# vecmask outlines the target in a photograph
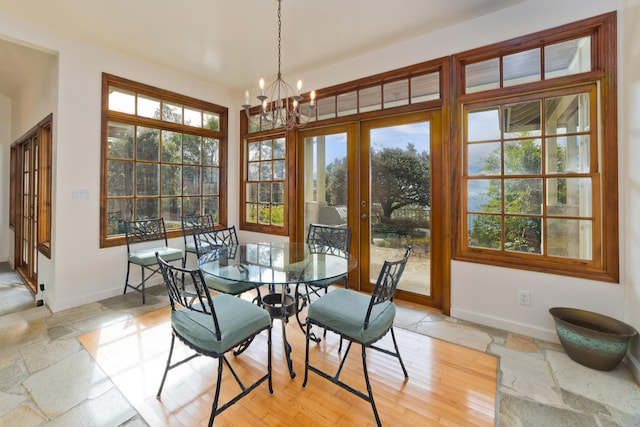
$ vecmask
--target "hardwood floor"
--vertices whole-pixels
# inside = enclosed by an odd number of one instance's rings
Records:
[[[368,351],[367,356],[373,393],[384,426],[494,426],[496,417],[497,359],[490,355],[400,329],[395,328],[401,353],[409,374],[409,379],[405,381],[396,359],[375,351]],[[217,364],[212,358],[201,357],[169,372],[160,401],[155,398],[165,364],[170,341],[169,307],[80,336],[80,340],[104,371],[151,426],[206,426],[210,414]],[[304,373],[304,335],[293,320],[287,325],[287,334],[293,348],[294,369],[297,375],[294,379],[289,378],[283,350],[280,320],[273,322],[273,378],[274,394],[270,396],[266,382],[217,417],[215,426],[376,426],[370,404],[311,372],[306,388],[302,388]],[[266,333],[262,333],[244,354],[229,359],[245,383],[259,376],[266,367]],[[326,341],[311,346],[311,357],[314,364],[323,367],[338,367],[338,337],[328,332]],[[354,345],[341,376],[355,387],[364,390],[360,349]],[[237,392],[237,384],[229,377],[224,377],[220,402]],[[187,353],[186,348],[177,341],[174,353],[176,358]],[[391,348],[391,337],[385,337],[379,344]]]

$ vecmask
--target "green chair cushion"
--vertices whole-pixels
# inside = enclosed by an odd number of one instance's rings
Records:
[[[172,327],[176,334],[201,351],[211,354],[220,354],[224,353],[240,344],[253,335],[270,326],[271,319],[267,311],[253,303],[230,295],[221,294],[213,298],[214,308],[216,312],[221,333],[221,341],[216,339],[213,321],[211,314],[197,312],[184,308],[172,311],[171,316]]]
[[[223,279],[206,273],[204,273],[204,277],[206,285],[211,289],[221,293],[235,295],[254,289],[256,288],[255,284],[230,280]]]
[[[368,328],[364,330],[364,322],[369,304],[371,300],[371,296],[354,291],[340,288],[332,291],[310,304],[307,317],[315,323],[333,330],[357,342],[365,344],[376,341],[384,335],[392,325],[395,316],[396,308],[393,302],[388,301],[374,306],[370,318]]]
[[[164,246],[162,247],[158,247],[139,250],[131,251],[128,256],[128,261],[135,264],[146,266],[157,264],[157,260],[155,255],[156,251],[164,261],[169,262],[182,259],[184,255],[182,250]]]
[[[194,242],[189,242],[185,244],[185,252],[190,253],[197,253],[196,246]]]
[[[310,286],[319,287],[327,287],[332,285],[346,278],[346,275],[341,275],[343,276],[338,276],[333,278],[320,280],[312,282],[309,283]]]

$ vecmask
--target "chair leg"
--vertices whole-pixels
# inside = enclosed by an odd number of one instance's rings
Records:
[[[363,370],[366,384],[366,388],[368,393],[370,403],[371,403],[374,414],[378,427],[382,426],[373,396],[368,373],[366,361],[366,346],[361,344],[362,350],[362,354]]]
[[[268,382],[269,392],[272,396],[274,392],[273,390],[272,377],[272,328],[269,328],[268,331]]]
[[[142,303],[143,305],[146,304],[145,295],[145,267],[143,266],[141,266],[141,278],[142,280],[141,285],[142,299]]]
[[[159,399],[171,364],[172,353],[174,348],[175,338],[175,336],[172,332],[172,335],[169,354],[167,360],[165,370],[157,393],[156,398]]]
[[[305,361],[305,367],[304,378],[302,386],[305,389],[308,378],[309,362],[309,350],[310,332],[309,332],[311,327],[310,323],[307,319],[306,326],[306,340]]]
[[[395,352],[399,361],[404,374],[404,378],[408,378],[408,374],[400,354],[395,335],[393,327],[391,327],[390,330],[395,350]]]
[[[222,379],[223,367],[223,357],[218,357],[218,371],[216,388],[214,396],[213,404],[212,405],[212,409],[208,425],[210,427],[214,426],[213,425],[214,421],[217,411],[218,402],[219,398]]]
[[[131,263],[129,262],[127,262],[127,270],[124,289],[123,295],[126,294],[127,288],[128,288],[129,280],[130,267]]]

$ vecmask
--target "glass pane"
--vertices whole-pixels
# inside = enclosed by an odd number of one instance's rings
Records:
[[[285,138],[278,138],[273,140],[273,158],[276,159],[285,159],[286,157],[286,145]]]
[[[546,139],[546,165],[548,173],[563,173],[567,172],[582,173],[590,173],[590,139],[589,135],[572,135],[554,138],[550,137]]]
[[[272,225],[279,226],[284,226],[284,206],[282,205],[274,205],[272,206],[271,219]]]
[[[258,198],[258,184],[256,183],[250,183],[246,184],[246,198],[247,202],[257,202]]]
[[[349,115],[357,113],[357,92],[353,91],[348,93],[342,94],[337,95],[337,102],[338,116],[342,116]]]
[[[501,220],[500,216],[494,215],[468,215],[469,232],[468,239],[468,245],[474,247],[479,247],[493,249],[501,249],[501,237],[502,233],[501,226]]]
[[[502,212],[501,199],[502,194],[501,185],[501,181],[496,179],[473,179],[467,181],[467,195],[468,203],[467,210],[470,212]]]
[[[264,224],[269,225],[270,223],[271,212],[270,211],[270,205],[258,205],[258,221],[260,224]]]
[[[317,116],[318,120],[321,120],[331,118],[335,118],[336,114],[335,97],[329,97],[325,98],[317,99]]]
[[[219,169],[217,168],[208,167],[203,169],[203,194],[208,195],[215,195],[219,194]]]
[[[189,164],[201,164],[201,143],[202,141],[200,136],[185,134],[183,136],[183,162]]]
[[[591,37],[587,36],[581,38],[555,44],[545,46],[545,79],[591,71]]]
[[[500,111],[499,107],[492,107],[480,109],[469,110],[467,114],[467,141],[472,142],[472,141],[495,140],[500,139],[501,135],[500,116]]]
[[[527,83],[541,80],[541,67],[540,48],[524,51],[509,55],[503,56],[503,85],[504,87]]]
[[[547,243],[547,255],[588,260],[592,260],[592,250],[593,240],[592,221],[588,220],[562,219],[550,218],[547,221],[547,231],[546,235]]]
[[[110,199],[107,204],[108,208],[107,219],[107,230],[108,235],[125,234],[124,221],[132,219],[133,215],[133,199]]]
[[[373,86],[375,87],[366,88],[359,90],[358,94],[359,106],[359,110],[362,114],[364,112],[380,110],[382,108],[381,99],[381,86]]]
[[[541,136],[541,102],[538,100],[515,104],[509,104],[504,106],[504,124],[505,128],[504,133],[504,138],[519,138],[531,136]]]
[[[259,191],[258,202],[261,203],[271,203],[271,184],[269,183],[260,183],[259,186]]]
[[[108,138],[107,157],[112,158],[133,159],[135,126],[131,125],[113,122],[109,122],[108,127]]]
[[[275,203],[283,203],[284,201],[284,187],[283,183],[272,183],[272,202]]]
[[[162,195],[181,195],[182,189],[182,167],[178,165],[170,165],[162,164]]]
[[[203,197],[203,215],[211,215],[214,223],[219,223],[219,196],[214,196],[212,197]]]
[[[411,102],[412,104],[431,100],[440,99],[440,73],[437,72],[414,77],[410,79],[411,88]]]
[[[203,137],[203,164],[206,165],[219,166],[219,149],[220,145],[218,139]]]
[[[182,163],[182,135],[181,133],[163,130],[162,133],[162,162]]]
[[[248,163],[248,175],[247,179],[250,181],[258,181],[260,178],[260,170],[259,166],[260,166],[259,162]]]
[[[545,122],[547,135],[572,133],[581,132],[588,132],[590,127],[589,120],[589,97],[586,92],[581,94],[570,95],[553,98],[549,98],[545,100]]]
[[[201,110],[193,109],[185,106],[184,111],[184,124],[195,127],[202,127],[203,114]]]
[[[504,146],[504,160],[505,174],[540,174],[542,170],[541,160],[542,152],[542,144],[541,139],[534,139],[509,141],[505,141]]]
[[[246,215],[245,213],[246,218],[245,218],[247,222],[252,223],[257,223],[257,205],[252,203],[248,203],[247,205],[246,203]]]
[[[159,195],[159,164],[136,163],[136,196],[155,196]]]
[[[248,161],[256,161],[260,160],[260,142],[249,142],[248,145]]]
[[[201,195],[201,167],[197,166],[183,166],[183,195]]]
[[[271,180],[273,179],[272,170],[272,162],[260,162],[260,180]]]
[[[311,108],[310,102],[304,102],[299,105],[299,111],[301,115],[301,120],[303,123],[306,122],[311,122],[316,120],[315,113],[316,115],[316,108]]]
[[[116,111],[129,114],[135,114],[135,93],[112,87],[109,87],[108,104],[108,108],[112,111]]]
[[[592,214],[592,187],[591,178],[549,178],[547,181],[547,211],[549,215],[559,216],[590,217]]]
[[[163,100],[162,120],[164,121],[182,124],[182,105],[171,103]]]
[[[137,160],[158,161],[159,159],[159,151],[160,131],[156,129],[141,127],[137,127],[137,145],[136,156]]]
[[[473,93],[486,90],[495,89],[500,87],[500,63],[499,58],[489,60],[471,64],[465,65],[465,93]]]
[[[133,196],[134,178],[133,169],[134,171],[134,163],[121,161],[107,160],[107,176],[108,196]]]
[[[138,101],[137,109],[137,113],[139,116],[157,119],[160,120],[160,100],[155,98],[150,97],[143,95],[138,95],[137,103]]]
[[[496,175],[501,173],[501,157],[500,159],[501,145],[499,142],[492,142],[490,143],[481,143],[469,144],[467,147],[467,172],[469,176],[488,175]]]
[[[537,217],[513,216],[505,216],[505,250],[537,254],[541,254],[541,218]]]
[[[283,160],[278,160],[273,162],[273,168],[274,166],[273,175],[273,179],[276,180],[283,180],[286,178],[285,173],[286,170],[285,165],[285,161]]]
[[[181,228],[181,212],[182,208],[181,203],[181,199],[176,197],[170,198],[161,198],[161,214],[164,219],[165,223],[165,227],[168,229],[174,229]]]
[[[159,198],[137,198],[136,201],[136,208],[135,219],[141,219],[156,218],[160,216],[159,209]]]
[[[260,159],[263,160],[268,160],[272,159],[272,141],[270,140],[266,140],[261,142],[260,149]]]
[[[534,178],[521,178],[519,179],[505,179],[505,212],[527,214],[542,214],[542,179]]]
[[[184,197],[183,200],[183,214],[186,216],[201,215],[201,197]]]
[[[409,102],[409,87],[408,80],[404,80],[383,84],[383,104],[384,108],[390,108],[403,105],[407,105]]]
[[[220,130],[220,119],[219,114],[208,112],[204,111],[206,112],[203,112],[203,127],[207,129],[216,130]]]

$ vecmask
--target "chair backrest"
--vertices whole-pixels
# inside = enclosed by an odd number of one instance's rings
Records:
[[[307,235],[306,243],[313,244],[335,249],[342,252],[343,256],[349,253],[351,237],[351,227],[340,227],[314,224],[310,224]],[[325,250],[325,252],[331,252],[330,248],[329,250]]]
[[[392,301],[399,282],[401,278],[411,253],[412,247],[408,246],[402,259],[395,261],[391,261],[385,260],[380,272],[375,286],[371,296],[371,300],[365,318],[364,328],[368,328],[369,319],[374,306],[388,301]]]
[[[212,215],[207,214],[205,215],[196,215],[182,216],[181,220],[185,246],[187,243],[188,236],[193,235],[194,231],[205,230],[213,230],[215,226]]]
[[[223,248],[227,249],[232,248],[237,248],[238,244],[238,239],[235,226],[214,230],[201,229],[193,231],[193,238],[195,243],[197,255],[199,258],[215,249],[218,250]]]
[[[127,221],[124,222],[125,230],[125,235],[128,252],[131,244],[139,243],[149,241],[163,240],[165,246],[168,246],[165,224],[163,218],[154,218],[150,219],[146,219]]]
[[[222,337],[212,298],[200,269],[188,269],[179,267],[165,262],[156,252],[156,257],[166,285],[172,311],[178,310],[182,307],[192,311],[211,314],[213,318],[216,339],[220,341]]]

